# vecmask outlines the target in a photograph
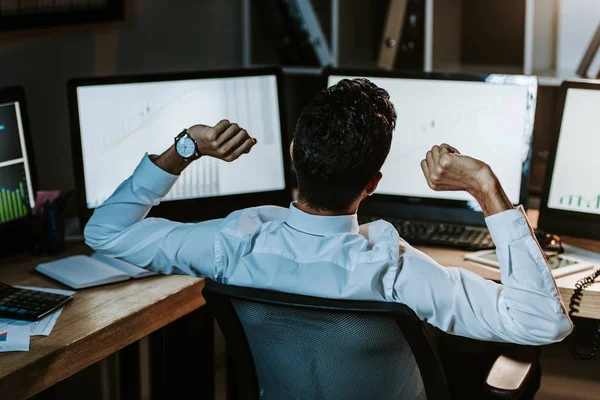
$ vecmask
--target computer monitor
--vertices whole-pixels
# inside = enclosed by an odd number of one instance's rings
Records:
[[[535,77],[496,74],[484,75],[446,74],[417,72],[330,70],[326,72],[328,87],[345,78],[364,77],[388,91],[398,117],[390,152],[382,168],[383,177],[374,196],[361,207],[361,212],[381,214],[403,218],[484,224],[483,216],[475,199],[466,192],[436,192],[429,188],[421,170],[420,163],[432,146],[447,143],[455,147],[464,154],[482,159],[490,165],[501,181],[510,200],[515,204],[527,204],[528,179],[531,153],[531,143],[537,92],[537,81]]]
[[[184,129],[196,124],[214,125],[223,118],[238,123],[257,139],[257,144],[250,153],[231,163],[204,156],[185,169],[177,182],[154,212],[158,215],[186,221],[200,220],[223,216],[236,209],[265,203],[287,205],[290,200],[286,165],[289,154],[282,128],[281,103],[281,73],[277,68],[142,76],[76,79],[69,82],[70,106],[72,116],[73,148],[77,184],[80,191],[80,213],[84,223],[91,214],[92,210],[102,204],[126,178],[130,176],[145,153],[160,154],[173,144],[174,138]]]
[[[596,153],[600,145],[600,81],[564,82],[559,89],[555,124],[556,130],[555,139],[549,157],[538,225],[539,229],[551,233],[595,239],[600,239],[600,181],[596,175],[600,168],[600,159]]]
[[[30,215],[35,203],[31,165],[31,152],[29,144],[28,126],[24,93],[21,88],[15,87],[6,89],[0,89],[0,224],[4,225],[14,221],[26,218]]]
[[[35,204],[35,184],[33,166],[33,155],[31,147],[27,111],[24,91],[21,87],[0,88],[0,243],[0,253],[11,252],[17,248],[23,248],[30,236],[32,210]]]

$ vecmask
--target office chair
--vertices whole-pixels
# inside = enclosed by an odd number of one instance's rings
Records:
[[[250,400],[255,399],[297,399],[301,400],[324,399],[379,399],[425,399],[429,400],[450,399],[444,371],[430,342],[425,324],[405,305],[396,303],[324,299],[265,290],[226,285],[207,280],[203,293],[226,339],[228,358],[228,399]],[[489,375],[487,386],[482,382],[478,383],[482,389],[480,398],[505,399],[518,399],[526,389],[534,368],[531,363],[500,356]]]

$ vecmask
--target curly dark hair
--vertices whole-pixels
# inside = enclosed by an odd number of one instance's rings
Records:
[[[397,115],[387,91],[378,87],[369,80],[361,79],[345,79],[319,93],[316,97],[302,112],[297,122],[294,132],[293,161],[299,185],[299,198],[315,209],[336,212],[346,211],[354,201],[358,198],[369,182],[379,171],[389,152]]]

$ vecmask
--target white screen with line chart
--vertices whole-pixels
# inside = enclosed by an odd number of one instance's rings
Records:
[[[187,167],[166,197],[165,201],[281,190],[285,188],[284,168],[276,75],[242,77],[219,78],[79,86],[77,90],[77,96],[87,207],[94,208],[98,206],[111,195],[121,182],[130,176],[145,153],[160,154],[172,145],[175,137],[184,129],[196,124],[214,125],[222,119],[227,119],[245,128],[257,141],[251,152],[230,163],[204,156]]]
[[[469,194],[462,192],[435,192],[429,188],[421,170],[420,163],[432,146],[447,143],[455,147],[463,154],[481,159],[490,165],[502,183],[510,200],[516,205],[520,199],[523,165],[528,156],[530,148],[531,130],[531,102],[528,85],[502,84],[498,83],[425,79],[367,77],[372,82],[388,91],[398,116],[390,153],[382,168],[383,177],[376,192],[380,194],[438,199],[471,201],[475,200]],[[327,84],[332,85],[347,77],[330,76]]]
[[[551,183],[547,204],[548,208],[593,214],[600,214],[600,186],[595,174],[600,166],[600,159],[597,154],[600,143],[600,90],[590,90],[569,88],[567,92],[553,170],[551,177]]]

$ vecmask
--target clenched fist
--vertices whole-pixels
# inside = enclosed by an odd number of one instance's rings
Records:
[[[431,150],[427,152],[425,159],[421,161],[421,167],[428,184],[431,189],[438,191],[466,191],[477,198],[481,193],[486,185],[495,179],[495,177],[490,168],[486,163],[477,159],[461,154],[458,150],[447,144],[443,144],[439,146],[433,146]]]
[[[256,143],[256,139],[250,137],[247,131],[235,123],[231,123],[227,120],[222,120],[213,127],[199,124],[195,125],[188,129],[188,133],[197,143],[200,154],[214,157],[229,162],[238,158],[243,154],[248,153]]]

